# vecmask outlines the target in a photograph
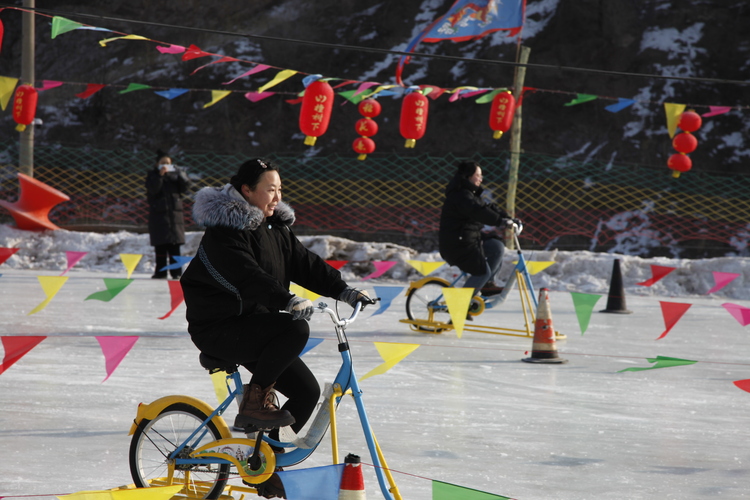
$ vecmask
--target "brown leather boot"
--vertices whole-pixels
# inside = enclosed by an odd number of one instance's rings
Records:
[[[239,413],[236,418],[234,423],[235,427],[244,428],[246,431],[248,428],[261,429],[270,429],[277,428],[293,424],[295,421],[294,417],[286,410],[279,409],[275,393],[273,390],[275,383],[264,389],[257,384],[250,384],[244,386],[243,398],[239,408]]]

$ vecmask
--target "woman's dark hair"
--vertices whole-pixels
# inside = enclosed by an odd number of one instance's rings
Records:
[[[255,190],[262,174],[268,171],[280,171],[278,166],[265,159],[257,158],[243,163],[240,167],[237,174],[230,179],[230,184],[240,193],[242,185],[248,185],[251,190]]]
[[[464,161],[460,163],[459,162],[457,171],[455,176],[461,177],[467,179],[471,177],[476,171],[479,166],[478,162],[474,161]]]
[[[159,149],[159,150],[156,151],[156,157],[155,162],[158,163],[163,158],[170,158],[170,160],[172,160],[171,156],[167,153]]]

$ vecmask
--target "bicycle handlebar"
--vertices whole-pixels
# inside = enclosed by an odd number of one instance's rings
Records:
[[[358,301],[350,317],[342,320],[335,311],[328,307],[326,303],[320,301],[314,310],[320,313],[328,313],[334,324],[341,327],[345,326],[355,321],[360,312],[366,304],[362,301]]]

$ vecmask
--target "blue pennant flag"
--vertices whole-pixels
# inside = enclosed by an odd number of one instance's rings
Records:
[[[605,107],[606,110],[611,112],[616,113],[634,104],[635,102],[634,100],[622,98],[619,98],[618,102],[614,104]]]
[[[379,309],[371,315],[373,316],[381,314],[387,310],[390,306],[394,298],[395,298],[403,291],[404,287],[378,286],[373,287],[376,294],[380,299]]]
[[[188,89],[176,88],[172,88],[165,91],[155,91],[155,95],[156,94],[165,98],[171,100],[189,91]]]
[[[192,257],[182,256],[173,256],[173,258],[176,262],[163,267],[159,271],[163,271],[175,269],[179,269],[188,264],[192,259]]]
[[[291,500],[338,500],[340,487],[345,464],[336,464],[327,466],[304,469],[289,470],[278,472],[278,474],[283,483],[287,498]]]

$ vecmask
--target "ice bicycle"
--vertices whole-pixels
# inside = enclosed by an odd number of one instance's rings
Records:
[[[289,429],[281,428],[279,441],[273,440],[262,430],[244,437],[234,437],[222,415],[235,400],[238,404],[242,397],[243,385],[237,364],[201,354],[201,364],[210,372],[225,371],[228,397],[215,408],[200,400],[189,396],[177,395],[163,397],[149,404],[140,404],[130,432],[132,436],[129,454],[131,473],[136,487],[184,485],[178,496],[191,499],[216,499],[225,491],[256,492],[253,487],[226,485],[233,466],[245,484],[256,485],[267,480],[277,467],[286,467],[298,464],[310,456],[322,440],[329,425],[331,429],[333,463],[339,464],[337,431],[335,413],[338,404],[345,393],[353,396],[360,422],[382,494],[386,500],[402,500],[369,422],[353,365],[345,330],[347,326],[356,320],[362,304],[357,305],[350,317],[343,319],[323,302],[314,308],[317,313],[328,313],[334,325],[342,362],[333,384],[326,384],[323,394],[324,400],[313,417],[306,436],[298,437]],[[275,454],[271,446],[284,448],[284,453]]]
[[[519,243],[518,237],[523,227],[513,222],[508,227],[511,233],[517,254],[517,261],[511,274],[500,294],[487,297],[480,294],[473,297],[467,313],[472,319],[480,315],[486,310],[503,304],[513,288],[517,286],[520,295],[524,324],[523,329],[517,329],[466,323],[463,329],[467,331],[523,337],[533,337],[534,331],[535,316],[538,305],[527,264]],[[410,284],[406,291],[406,318],[399,321],[409,325],[413,331],[438,334],[454,328],[443,290],[447,287],[454,287],[466,277],[468,273],[462,272],[451,282],[443,278],[428,276]],[[556,339],[563,339],[567,336],[556,331],[555,335]]]

